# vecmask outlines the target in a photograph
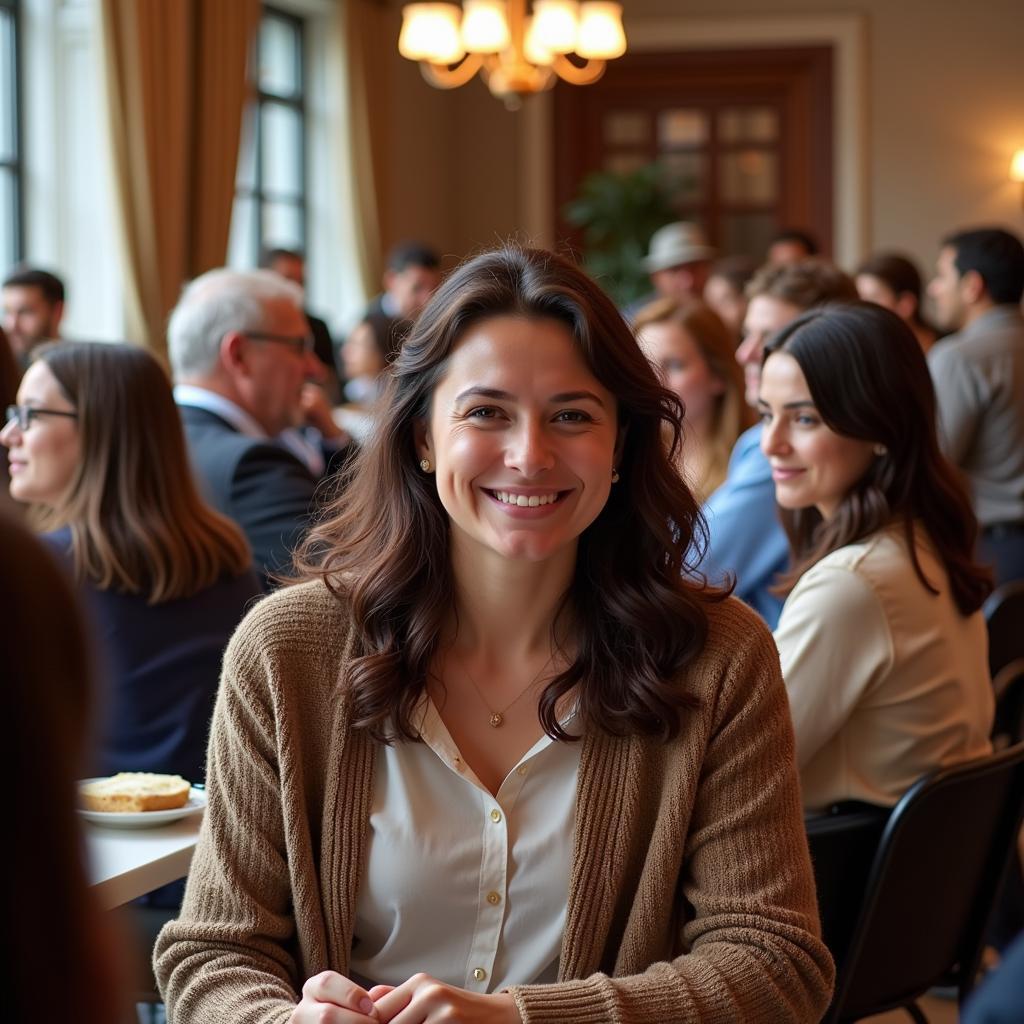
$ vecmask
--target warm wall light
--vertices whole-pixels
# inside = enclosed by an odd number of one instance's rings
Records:
[[[1024,183],[1024,148],[1016,151],[1011,161],[1010,174],[1010,179],[1019,182]],[[1022,185],[1022,207],[1024,207],[1024,185]]]
[[[502,98],[511,110],[519,106],[522,96],[551,88],[558,79],[582,86],[599,80],[608,62],[626,52],[621,4],[599,0],[534,0],[532,18],[527,15],[527,0],[464,0],[462,7],[453,3],[416,3],[405,5],[398,52],[409,59],[419,61],[425,78],[436,87],[450,89],[468,83],[479,70],[494,95]]]

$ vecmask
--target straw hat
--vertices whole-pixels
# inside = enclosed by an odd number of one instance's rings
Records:
[[[649,252],[643,261],[644,268],[651,273],[694,262],[711,259],[716,256],[716,250],[708,244],[699,226],[690,222],[675,222],[664,226],[654,233],[649,244]]]

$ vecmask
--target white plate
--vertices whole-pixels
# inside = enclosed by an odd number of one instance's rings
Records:
[[[129,829],[143,829],[167,824],[197,814],[201,814],[206,805],[206,795],[204,790],[192,787],[187,801],[182,807],[170,809],[141,812],[102,812],[78,807],[78,812],[82,818],[91,823],[107,827]],[[82,779],[79,784],[100,780],[96,779]]]

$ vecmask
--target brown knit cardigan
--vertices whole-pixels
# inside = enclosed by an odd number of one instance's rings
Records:
[[[558,983],[510,988],[524,1022],[815,1022],[829,1001],[834,966],[820,938],[815,895],[804,830],[788,708],[771,634],[749,609],[732,599],[709,607],[710,629],[705,649],[680,682],[702,702],[673,743],[589,733],[583,740],[577,788],[576,831]],[[164,927],[154,952],[157,977],[173,1024],[284,1024],[305,979],[326,969],[347,972],[373,783],[376,746],[366,733],[349,729],[350,706],[340,682],[351,643],[344,604],[317,581],[281,591],[260,602],[239,628],[227,651],[209,748],[208,807],[180,918]]]

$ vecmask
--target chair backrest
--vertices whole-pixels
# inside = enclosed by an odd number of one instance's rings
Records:
[[[834,1001],[823,1021],[841,1023],[910,1003],[939,980],[958,984],[962,998],[969,991],[978,967],[986,926],[1024,815],[1024,743],[988,757],[934,772],[915,783],[894,809],[883,833],[867,884],[864,904],[844,961],[839,964]]]
[[[1024,658],[1024,581],[1012,581],[997,588],[986,601],[983,607],[983,614],[988,627],[990,672],[994,679],[1007,664],[1019,658]]]
[[[1024,657],[1015,660],[1004,666],[993,679],[993,685],[995,692],[995,714],[991,736],[994,749],[1000,750],[1017,743],[1024,741]]]

